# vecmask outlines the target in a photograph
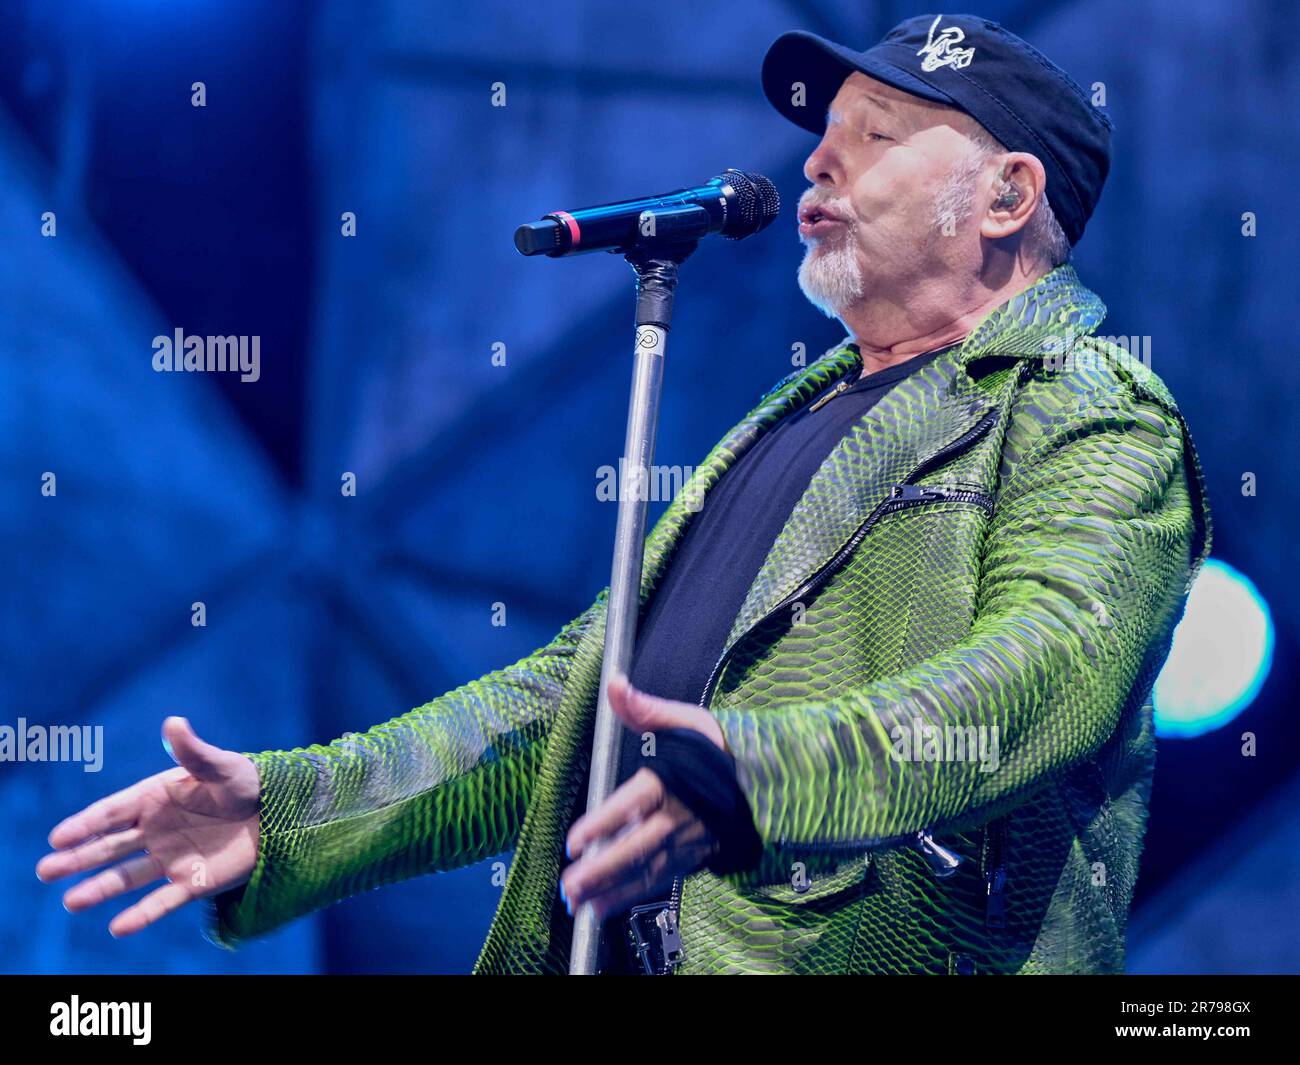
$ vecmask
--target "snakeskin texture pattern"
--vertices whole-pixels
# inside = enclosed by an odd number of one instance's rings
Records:
[[[897,385],[837,445],[813,479],[767,557],[735,622],[706,703],[721,725],[766,850],[756,870],[726,878],[702,870],[685,880],[680,914],[686,973],[1007,973],[1123,971],[1125,924],[1138,868],[1155,753],[1150,693],[1212,533],[1202,474],[1187,427],[1163,383],[1143,364],[1093,335],[1106,309],[1063,265],[987,316],[965,342]],[[572,924],[557,896],[565,832],[581,805],[601,667],[606,591],[592,606],[538,652],[364,733],[299,750],[250,753],[262,778],[261,842],[250,883],[212,900],[209,936],[227,947],[362,890],[514,850],[509,875],[476,972],[565,972]],[[784,379],[716,446],[647,538],[641,604],[647,604],[694,510],[688,501],[709,489],[762,434],[860,368],[860,356],[845,344]],[[914,840],[922,832],[963,861],[941,879]]]

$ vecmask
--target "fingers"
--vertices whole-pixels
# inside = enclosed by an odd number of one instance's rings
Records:
[[[152,855],[146,854],[122,863],[74,886],[64,896],[64,906],[71,912],[78,912],[92,907],[102,902],[148,884],[164,875],[163,869]]]
[[[162,732],[165,748],[176,763],[200,780],[219,780],[224,774],[225,751],[200,739],[194,731],[186,718],[172,715],[163,722]]]
[[[603,920],[608,916],[626,911],[636,904],[658,895],[666,895],[672,883],[672,874],[668,873],[659,878],[640,876],[630,880],[621,881],[610,890],[590,898],[589,901],[597,917]]]
[[[95,838],[70,850],[57,851],[42,858],[36,868],[37,877],[46,883],[72,874],[86,871],[101,866],[142,849],[143,832],[136,826]]]
[[[138,818],[139,799],[144,781],[95,802],[61,822],[52,830],[48,838],[49,845],[56,850],[69,847],[96,836],[101,836],[133,826]],[[200,739],[194,732],[186,719],[174,716],[166,719],[163,725],[164,746],[182,768],[199,780],[223,779],[227,752]]]
[[[698,728],[692,708],[670,700],[651,695],[631,686],[626,676],[621,674],[611,678],[607,687],[611,708],[618,717],[629,727],[635,730],[653,730],[659,728]]]
[[[702,866],[713,852],[714,840],[702,823],[692,819],[683,824],[678,820],[656,849],[652,837],[646,837],[647,850],[603,880],[586,898],[600,918],[625,910],[638,901],[644,901],[647,897],[666,892],[675,876],[689,874]],[[662,816],[673,817],[667,810]]]
[[[726,750],[726,743],[720,727],[710,713],[701,707],[651,695],[631,686],[626,676],[620,674],[612,678],[607,686],[610,705],[614,713],[627,727],[636,732],[651,732],[661,729],[687,729],[702,733],[721,749]]]
[[[134,826],[138,816],[139,784],[128,788],[101,799],[61,822],[51,832],[47,840],[52,848],[61,849],[69,847],[91,838],[122,830]]]
[[[136,933],[186,904],[192,897],[190,890],[182,884],[169,882],[146,896],[116,916],[109,924],[109,933],[118,938]]]
[[[656,897],[665,897],[670,890],[675,873],[670,868],[658,875],[650,875],[644,869],[636,875],[628,875],[612,883],[608,890],[593,896],[588,900],[599,919],[628,910],[634,905]]]
[[[661,810],[612,841],[600,851],[570,866],[562,878],[564,897],[572,908],[622,888],[652,891],[661,879],[671,879],[673,873],[664,844],[675,828],[674,819]],[[603,917],[605,912],[598,907],[596,912]]]
[[[572,859],[579,858],[592,841],[613,836],[627,824],[644,819],[662,804],[665,794],[662,782],[654,773],[642,768],[633,777],[618,788],[595,810],[584,815],[575,822],[568,835],[566,853]]]

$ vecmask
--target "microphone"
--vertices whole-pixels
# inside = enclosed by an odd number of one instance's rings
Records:
[[[617,202],[571,211],[553,211],[539,221],[521,224],[514,233],[515,247],[525,256],[544,254],[554,258],[600,250],[626,253],[632,250],[692,243],[718,231],[728,239],[739,240],[765,229],[775,218],[781,205],[775,185],[762,175],[729,169],[702,186],[681,189],[667,194]]]

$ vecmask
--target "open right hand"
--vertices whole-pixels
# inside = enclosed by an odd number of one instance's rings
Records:
[[[258,837],[259,779],[256,767],[246,756],[202,742],[184,718],[170,717],[163,722],[163,738],[178,767],[161,772],[94,803],[58,824],[49,835],[51,851],[36,866],[37,877],[45,883],[112,863],[119,863],[74,885],[64,894],[64,906],[71,912],[82,911],[163,878],[167,882],[112,918],[108,929],[115,938],[133,934],[195,899],[211,896],[246,882],[255,866]]]

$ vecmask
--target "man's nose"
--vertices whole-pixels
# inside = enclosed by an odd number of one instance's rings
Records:
[[[840,171],[833,147],[828,143],[828,138],[824,136],[816,148],[805,161],[803,171],[807,180],[814,185],[834,187],[839,184]]]

